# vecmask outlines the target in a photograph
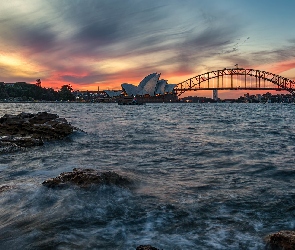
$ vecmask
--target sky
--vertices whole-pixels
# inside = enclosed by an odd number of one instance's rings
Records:
[[[176,84],[194,76],[210,71],[226,68],[234,68],[237,63],[241,67],[268,71],[295,80],[295,0],[128,0],[1,0],[0,9],[0,82],[23,82],[34,83],[40,77],[43,87],[59,88],[65,84],[70,84],[74,90],[119,90],[123,82],[137,85],[147,75],[154,72],[161,73],[161,78],[168,80],[168,83]]]

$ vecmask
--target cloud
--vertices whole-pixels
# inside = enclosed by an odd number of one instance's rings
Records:
[[[241,22],[240,24],[233,14],[230,18],[228,13],[226,16],[225,13],[214,13],[212,9],[211,13],[202,13],[204,23],[202,29],[198,27],[194,28],[187,32],[186,36],[184,36],[183,42],[178,46],[177,51],[176,63],[179,69],[187,72],[194,71],[198,65],[202,65],[207,63],[209,61],[218,60],[226,49],[227,51],[230,46],[233,46],[233,42],[236,38],[241,36],[241,33],[244,27],[244,26]],[[227,19],[215,19],[214,16],[217,15],[224,16],[234,21],[230,22],[227,22]]]
[[[165,72],[189,75],[197,73],[198,69],[205,69],[209,70],[236,64],[248,66],[262,64],[272,60],[279,61],[286,60],[295,55],[295,39],[289,41],[289,45],[269,49],[253,48],[246,51],[245,47],[252,39],[252,35],[247,35],[248,23],[232,9],[224,8],[220,1],[213,1],[173,0],[169,1],[161,0],[140,1],[128,0],[123,1],[115,0],[28,0],[24,3],[20,0],[13,0],[8,3],[0,6],[0,49],[6,53],[19,53],[25,65],[36,65],[36,74],[39,78],[54,79],[84,85],[100,82],[112,82],[117,85],[126,80],[132,80],[128,75],[140,80],[147,74],[161,70]],[[116,61],[120,62],[105,66],[110,61]],[[119,67],[119,63],[127,66]]]
[[[268,65],[266,64],[272,65],[280,63],[281,64],[285,62],[286,61],[287,62],[291,60],[294,60],[295,54],[295,45],[286,45],[274,49],[270,48],[271,49],[263,49],[252,52],[248,54],[249,62],[253,65],[259,65],[263,64]],[[286,63],[286,65],[290,65],[291,66],[293,64]]]

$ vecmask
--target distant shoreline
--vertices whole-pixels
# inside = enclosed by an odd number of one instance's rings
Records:
[[[182,101],[174,102],[146,102],[146,104],[161,104],[166,103],[170,104],[174,103],[183,104],[203,104],[214,103],[214,104],[218,103],[220,104],[225,103],[227,104],[232,103],[255,104],[261,103],[262,104],[276,103],[279,104],[294,104],[294,102],[245,102],[231,101],[223,100],[225,101],[211,102],[186,102]],[[117,104],[117,102],[86,102],[68,101],[0,101],[0,104],[9,103],[33,103],[37,104],[48,103],[55,103],[66,104],[64,103],[73,104],[79,104],[77,103],[84,104]]]

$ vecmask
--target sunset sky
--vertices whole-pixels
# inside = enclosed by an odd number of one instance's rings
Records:
[[[265,70],[295,80],[295,1],[289,0],[142,0],[2,0],[0,7],[0,82],[10,82],[25,81],[33,84],[37,78],[41,78],[43,87],[59,88],[65,84],[71,84],[75,90],[92,90],[115,89],[121,89],[121,83],[131,83],[136,85],[148,74],[157,72],[170,83],[178,83],[196,75],[209,71],[233,67],[237,63],[239,67]]]

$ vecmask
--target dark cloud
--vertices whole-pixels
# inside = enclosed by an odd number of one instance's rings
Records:
[[[62,16],[65,22],[75,28],[73,36],[69,38],[74,42],[88,45],[99,48],[100,46],[130,41],[141,38],[142,41],[146,35],[156,32],[152,29],[158,28],[154,25],[159,22],[164,18],[160,10],[161,6],[155,1],[143,2],[145,1],[133,1],[129,0],[123,1],[111,0],[89,1],[86,2],[77,0],[69,1],[55,1],[53,0],[50,5],[58,11],[62,11]]]
[[[292,46],[286,46],[282,48],[270,51],[269,54],[273,55],[273,58],[277,61],[289,60],[294,58],[295,56],[295,44]]]
[[[230,18],[234,21],[232,22],[228,22],[222,19],[216,20],[215,18],[205,17],[204,11],[202,14],[205,20],[203,28],[199,32],[199,27],[190,31],[192,32],[187,32],[183,42],[179,44],[177,49],[178,53],[177,59],[175,58],[176,62],[179,66],[179,70],[187,71],[189,72],[194,70],[198,64],[204,64],[208,60],[219,58],[222,51],[226,50],[231,46],[233,46],[233,42],[236,38],[240,36],[244,26],[237,21],[235,22],[234,16]],[[218,13],[222,16],[225,16],[224,13]],[[211,13],[211,15],[215,13]]]
[[[57,35],[51,28],[50,19],[49,22],[46,18],[42,19],[38,19],[39,15],[38,13],[42,12],[42,8],[36,8],[29,11],[21,14],[19,13],[20,9],[11,7],[9,10],[12,14],[6,13],[0,13],[3,16],[0,20],[1,25],[0,28],[0,38],[3,44],[13,45],[16,50],[24,51],[22,50],[27,49],[33,52],[38,52],[47,51],[54,47],[56,41]]]
[[[116,31],[120,29],[116,23],[106,22],[102,25],[101,25],[97,22],[85,26],[85,27],[81,28],[81,30],[78,35],[78,40],[83,42],[88,42],[94,46],[98,46],[107,45],[112,42],[117,40],[117,36],[115,35],[119,32]]]
[[[263,49],[248,53],[247,57],[249,61],[249,65],[252,64],[252,65],[267,64],[272,64],[284,61],[293,60],[295,56],[295,45],[293,46],[283,46],[277,49]]]
[[[51,31],[48,25],[44,24],[45,25],[24,26],[20,25],[20,26],[14,28],[14,29],[17,33],[17,37],[20,41],[19,45],[21,45],[21,47],[28,47],[32,49],[35,53],[46,52],[47,52],[53,48],[56,44],[57,39],[55,33]]]
[[[71,75],[63,75],[61,78],[63,81],[75,83],[75,84],[86,85],[93,84],[93,83],[98,81],[102,82],[106,80],[107,79],[109,79],[110,75],[108,74],[102,73],[98,74],[98,72],[92,72],[92,75],[90,72],[90,75],[79,77]]]

